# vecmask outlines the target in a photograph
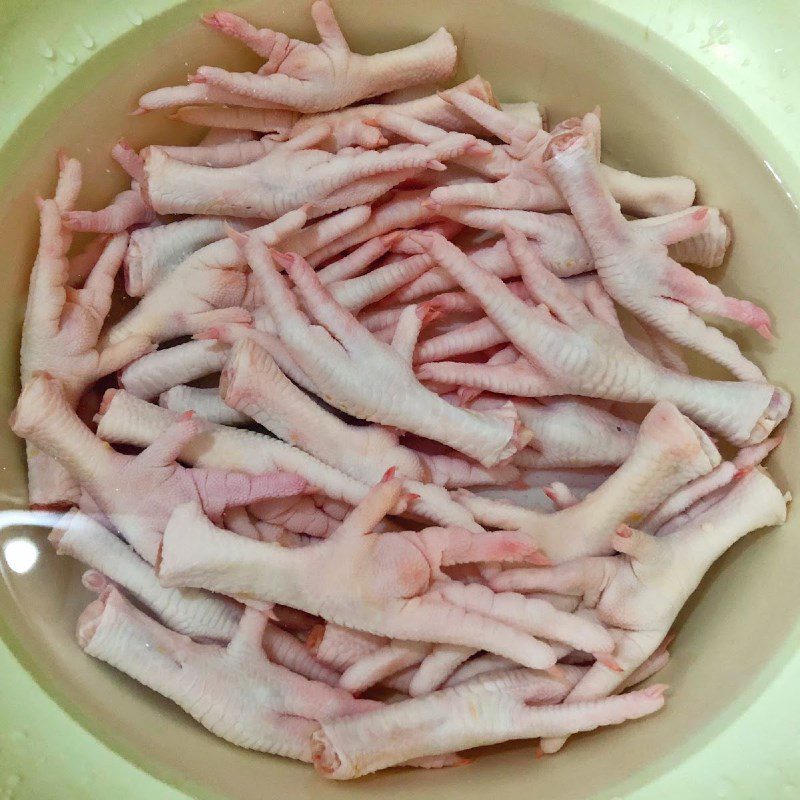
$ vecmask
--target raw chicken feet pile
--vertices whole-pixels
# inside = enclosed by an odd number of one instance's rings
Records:
[[[539,739],[538,753],[556,753],[571,735],[658,713],[668,687],[647,681],[667,664],[674,620],[713,563],[743,535],[784,521],[789,500],[760,464],[777,443],[792,400],[713,323],[723,317],[773,339],[769,313],[747,300],[729,297],[689,266],[714,272],[730,244],[729,223],[717,209],[695,204],[696,184],[685,176],[643,177],[602,162],[599,108],[547,128],[536,102],[501,103],[480,75],[445,90],[457,64],[456,45],[445,28],[398,50],[368,56],[352,52],[327,0],[310,6],[321,43],[303,42],[220,10],[202,22],[253,51],[264,63],[254,73],[203,64],[184,86],[158,88],[141,97],[138,114],[164,112],[208,130],[197,146],[115,144],[112,154],[131,183],[102,210],[80,209],[81,163],[61,153],[54,197],[38,201],[41,231],[21,340],[21,393],[10,426],[26,441],[30,506],[64,512],[49,538],[57,552],[85,563],[83,586],[96,595],[77,621],[77,645],[173,701],[211,732],[239,746],[309,762],[327,779],[350,779],[393,766],[436,768],[467,764],[465,750],[510,739]],[[695,377],[686,366],[685,347],[729,369],[726,381]],[[124,288],[130,311],[111,315],[112,294]],[[72,232],[94,236],[77,253]]]

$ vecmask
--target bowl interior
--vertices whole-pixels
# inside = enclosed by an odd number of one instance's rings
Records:
[[[176,707],[104,665],[85,657],[74,641],[74,620],[91,597],[79,585],[80,565],[51,553],[44,528],[25,527],[28,519],[14,512],[25,504],[23,449],[5,425],[0,431],[3,470],[0,474],[0,546],[13,539],[34,544],[36,564],[24,572],[8,552],[0,562],[0,629],[22,661],[67,710],[105,742],[145,768],[199,796],[249,799],[283,795],[390,797],[401,791],[406,797],[516,796],[531,789],[552,800],[569,800],[622,791],[652,777],[724,726],[758,691],[795,640],[800,592],[795,570],[800,554],[795,518],[778,531],[755,534],[739,544],[716,565],[682,617],[671,661],[660,677],[674,688],[666,710],[650,719],[576,739],[557,757],[534,761],[530,742],[494,748],[469,768],[424,773],[399,769],[343,787],[322,782],[307,766],[241,750],[214,738]],[[698,182],[700,201],[720,206],[734,223],[735,239],[729,262],[714,278],[729,292],[764,304],[776,318],[781,343],[773,347],[737,330],[735,336],[775,381],[793,388],[798,370],[787,343],[800,338],[800,320],[794,311],[794,278],[784,266],[786,255],[800,250],[796,211],[760,153],[737,133],[736,124],[682,81],[679,69],[650,61],[637,51],[537,2],[446,0],[407,0],[396,19],[365,10],[357,0],[336,0],[337,13],[355,51],[372,52],[406,44],[445,24],[459,42],[461,78],[479,72],[490,80],[502,101],[538,99],[554,120],[601,105],[605,151],[617,163],[647,175],[688,174]],[[42,102],[0,154],[0,219],[4,233],[0,269],[5,289],[0,300],[0,330],[7,345],[0,353],[0,414],[8,416],[18,391],[18,340],[37,231],[33,195],[51,193],[58,147],[82,159],[86,176],[82,207],[100,207],[123,183],[107,153],[122,134],[137,146],[152,142],[186,143],[198,139],[199,131],[157,115],[127,117],[143,90],[184,80],[187,71],[204,62],[251,68],[255,64],[241,48],[202,28],[197,19],[202,4],[193,0],[147,23],[96,55]],[[259,1],[235,5],[255,21],[301,36],[312,36],[306,2]],[[794,490],[800,469],[790,458],[800,433],[790,425],[786,442],[769,464],[782,486]]]

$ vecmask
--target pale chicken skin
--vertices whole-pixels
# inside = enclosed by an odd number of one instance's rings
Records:
[[[668,687],[651,679],[668,665],[680,612],[717,558],[748,533],[784,522],[790,500],[762,465],[781,441],[792,398],[714,320],[749,326],[775,347],[770,313],[746,299],[727,296],[711,280],[736,244],[725,211],[698,203],[714,191],[681,174],[654,177],[614,168],[603,150],[600,108],[558,122],[534,98],[505,103],[480,74],[447,89],[458,62],[455,40],[446,29],[406,37],[400,48],[366,56],[352,50],[328,0],[307,0],[320,43],[308,42],[219,9],[198,22],[250,49],[263,63],[254,73],[203,63],[182,86],[152,87],[133,114],[168,112],[183,125],[206,129],[195,142],[152,141],[138,133],[108,144],[127,184],[91,209],[79,202],[83,167],[62,153],[53,198],[38,200],[40,231],[22,332],[19,397],[9,425],[27,446],[29,503],[60,513],[48,538],[56,553],[81,562],[81,586],[96,596],[76,621],[79,647],[177,704],[212,734],[238,746],[311,763],[321,777],[345,781],[397,766],[437,769],[469,764],[461,751],[516,739],[539,740],[535,754],[556,753],[572,735],[647,717],[663,708]],[[730,373],[724,381],[701,376],[687,349],[710,358]]]
[[[269,661],[261,644],[267,622],[267,614],[251,609],[245,611],[230,642],[226,647],[210,644],[199,644],[185,636],[166,629],[136,609],[115,589],[109,588],[83,612],[78,622],[78,642],[88,654],[107,662],[168,697],[216,734],[243,747],[278,754],[305,761],[311,761],[310,735],[316,728],[314,720],[351,713],[362,713],[377,705],[374,701],[354,699],[349,693],[317,681],[312,681]]]
[[[770,320],[765,311],[752,303],[727,297],[716,287],[670,259],[663,244],[628,225],[602,181],[594,155],[591,136],[580,127],[570,127],[554,136],[545,152],[545,164],[549,174],[570,201],[570,206],[591,251],[601,280],[611,296],[673,340],[699,351],[727,367],[741,380],[764,381],[763,373],[741,354],[737,345],[715,328],[708,326],[697,316],[698,312],[731,318],[755,329],[766,338],[771,337]],[[700,208],[694,216],[702,223],[707,212]]]
[[[326,542],[282,554],[272,545],[239,539],[202,520],[202,512],[197,505],[185,505],[177,509],[164,536],[159,572],[163,584],[195,585],[230,594],[243,594],[268,602],[282,602],[359,629],[396,638],[415,638],[476,646],[482,638],[483,645],[532,667],[549,668],[556,660],[551,648],[533,636],[557,627],[555,618],[559,613],[514,595],[492,599],[484,594],[460,591],[469,588],[438,574],[443,565],[487,561],[538,560],[538,551],[525,536],[515,532],[473,533],[457,529],[425,529],[418,533],[368,533],[401,498],[402,482],[391,478],[375,488]],[[609,645],[603,633],[577,619],[563,621],[591,650],[606,651]],[[233,567],[246,551],[249,564],[260,563],[259,575],[246,568],[235,573]],[[183,536],[195,536],[196,554],[188,559]],[[318,577],[314,587],[304,585],[309,569]]]
[[[544,396],[570,393],[633,402],[652,402],[657,397],[668,399],[714,431],[721,433],[736,444],[753,444],[763,440],[788,413],[791,400],[787,392],[760,381],[711,381],[670,371],[643,358],[625,340],[621,332],[593,314],[581,300],[545,268],[535,250],[529,247],[523,235],[509,226],[504,230],[513,256],[518,262],[528,290],[540,305],[531,308],[513,294],[502,281],[480,269],[455,246],[434,234],[414,233],[413,237],[480,300],[488,316],[502,329],[527,360],[510,366],[488,368],[482,365],[437,363],[424,365],[417,372],[419,377],[526,396]]]
[[[656,538],[625,525],[617,529],[611,545],[626,556],[622,559],[580,559],[536,573],[511,570],[491,581],[498,589],[551,590],[579,595],[587,607],[594,608],[598,617],[617,630],[619,639],[615,653],[621,660],[621,670],[612,671],[598,663],[569,695],[575,701],[607,696],[658,647],[678,613],[713,562],[741,537],[754,530],[783,522],[786,516],[786,500],[768,475],[756,468],[736,480],[706,508],[700,505],[696,513],[689,515],[682,527],[667,536]],[[549,752],[558,749],[563,742],[544,743]]]
[[[491,177],[500,178],[496,183],[465,183],[460,186],[436,188],[431,194],[431,201],[443,205],[471,205],[494,208],[540,211],[559,211],[568,207],[565,198],[544,170],[543,155],[551,136],[535,125],[521,121],[513,115],[456,89],[443,93],[444,98],[504,142],[506,147],[497,154],[498,166]],[[662,178],[645,178],[600,164],[600,173],[607,188],[627,212],[646,217],[679,212],[691,205],[695,194],[694,182],[682,176]],[[591,125],[598,141],[596,151],[599,155],[599,117],[588,113],[584,119],[587,126]]]
[[[193,82],[206,83],[230,92],[307,113],[313,113],[341,108],[362,99],[417,84],[436,81],[449,77],[455,67],[456,49],[451,35],[442,27],[425,41],[403,49],[366,57],[352,53],[327,1],[318,0],[312,5],[311,13],[322,44],[312,45],[267,29],[256,30],[234,15],[220,12],[207,18],[209,24],[228,34],[239,38],[266,61],[258,73],[231,73],[215,67],[201,67],[193,78]]]
[[[403,428],[450,445],[489,467],[513,455],[525,442],[519,430],[517,415],[511,406],[484,414],[462,411],[445,403],[417,382],[409,365],[398,352],[378,341],[335,301],[321,285],[310,267],[297,256],[277,256],[317,320],[333,330],[340,343],[320,325],[312,326],[295,305],[295,301],[275,266],[275,256],[254,240],[244,239],[245,254],[258,279],[281,338],[305,374],[312,380],[324,399],[344,411],[369,420]],[[378,394],[360,378],[368,362],[374,377],[382,374],[387,386],[396,385],[394,397]]]
[[[185,445],[200,433],[202,426],[192,414],[183,415],[137,457],[117,453],[98,438],[85,426],[70,408],[60,384],[52,379],[39,376],[28,382],[12,415],[11,426],[16,433],[27,436],[40,448],[59,461],[80,483],[115,524],[135,550],[150,563],[155,562],[162,532],[172,508],[181,502],[196,498],[212,516],[219,516],[227,506],[248,504],[263,498],[299,494],[306,489],[306,481],[289,473],[263,473],[257,476],[218,470],[188,469],[176,463],[176,459]]]
[[[630,454],[622,466],[596,490],[581,501],[554,514],[544,514],[495,501],[462,493],[459,499],[483,524],[525,530],[548,557],[555,562],[568,561],[584,555],[598,555],[611,551],[611,534],[625,520],[643,518],[670,496],[691,481],[709,472],[722,461],[718,451],[706,434],[669,404],[662,402],[655,406],[642,423]]]
[[[224,402],[255,419],[276,435],[360,480],[366,481],[394,466],[406,477],[426,483],[443,483],[449,487],[472,484],[511,482],[519,476],[514,467],[483,469],[466,461],[444,456],[427,456],[399,444],[397,432],[380,426],[350,426],[308,398],[288,380],[268,354],[253,341],[242,340],[233,347],[221,378],[220,391]]]
[[[325,776],[340,780],[354,778],[427,754],[475,747],[503,741],[570,734],[645,716],[660,709],[664,703],[664,686],[656,684],[644,690],[601,701],[559,705],[537,705],[535,686],[516,685],[486,688],[469,683],[369,713],[357,721],[339,720],[332,724],[322,724],[313,737],[314,764]]]
[[[79,289],[72,289],[70,264],[67,255],[71,241],[70,229],[64,225],[63,216],[74,207],[81,187],[81,166],[78,161],[61,155],[58,183],[54,198],[39,201],[40,231],[39,249],[33,267],[22,335],[20,358],[20,377],[23,385],[39,372],[46,372],[62,380],[68,403],[74,408],[87,388],[98,379],[124,366],[153,347],[147,336],[125,337],[104,349],[99,342],[101,330],[110,309],[115,276],[121,266],[128,240],[127,234],[121,233],[108,240],[97,253]],[[27,446],[30,504],[37,506],[63,506],[78,501],[79,486],[65,469],[29,442]]]

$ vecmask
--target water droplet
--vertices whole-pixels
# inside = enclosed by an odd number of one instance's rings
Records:
[[[723,20],[719,20],[709,27],[706,41],[700,45],[701,49],[706,49],[714,45],[726,45],[730,43],[730,34],[727,23]]]
[[[38,44],[39,48],[39,51],[44,58],[49,59],[54,59],[56,54],[54,50],[46,40],[40,39]]]
[[[93,37],[80,25],[76,25],[75,28],[82,46],[87,49],[93,49],[96,43]]]
[[[686,31],[687,33],[691,33],[695,31],[696,27],[696,23],[693,19],[689,24]]]
[[[788,68],[784,65],[780,67],[779,73],[779,77],[781,78],[785,78],[788,74]]]
[[[40,93],[43,93],[45,90],[45,86],[43,83],[39,83],[41,84],[38,84],[37,88]]]
[[[788,113],[793,113],[794,111],[794,105],[790,104],[787,104],[784,108],[787,114]]]
[[[750,65],[751,61],[752,60],[748,57],[747,57],[742,60],[741,65],[741,66],[746,67]]]
[[[126,12],[127,17],[133,24],[137,26],[143,24],[143,18],[141,14],[137,11],[133,9],[128,9]]]
[[[77,60],[75,55],[70,51],[65,51],[63,55],[63,59],[66,63],[70,65],[74,65]]]

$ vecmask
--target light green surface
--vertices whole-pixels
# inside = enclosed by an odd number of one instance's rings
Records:
[[[662,61],[666,39],[698,62],[691,72],[692,83],[716,102],[724,103],[730,90],[748,105],[757,119],[744,121],[745,133],[753,138],[774,136],[780,147],[769,141],[770,163],[792,194],[800,195],[800,144],[796,132],[800,111],[800,5],[774,2],[760,9],[745,0],[706,3],[653,0],[589,2],[569,0],[557,8],[594,17],[597,25],[631,39],[632,44]],[[146,775],[93,739],[36,686],[0,641],[0,800],[65,800],[101,797],[174,800],[185,796]],[[744,798],[799,798],[800,790],[800,718],[797,699],[800,682],[800,654],[776,676],[772,674],[759,699],[735,720],[720,720],[717,735],[657,782],[627,795],[630,800]],[[175,0],[127,3],[122,0],[45,0],[33,11],[31,2],[6,2],[0,29],[0,145],[27,113],[74,67],[110,41],[159,11],[175,5]],[[636,20],[642,27],[620,26],[604,5]],[[58,14],[62,35],[52,36],[54,15]],[[388,11],[401,6],[375,1]],[[736,635],[736,621],[731,619],[731,635]],[[72,23],[63,23],[68,8]]]

